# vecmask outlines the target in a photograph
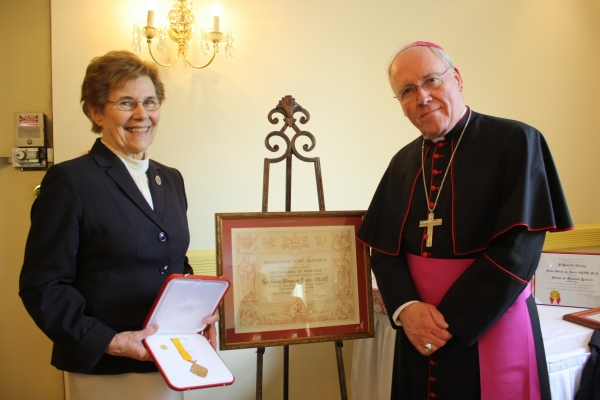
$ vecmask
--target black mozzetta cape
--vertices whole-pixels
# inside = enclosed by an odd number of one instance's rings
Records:
[[[525,226],[530,230],[556,231],[572,229],[572,224],[557,172],[549,149],[541,133],[535,129],[521,122],[498,118],[472,112],[471,118],[446,180],[442,193],[447,194],[452,184],[452,236],[455,255],[465,255],[486,249],[493,238],[517,225]],[[423,192],[423,183],[421,175],[421,152],[422,138],[419,137],[399,151],[392,159],[376,191],[357,236],[365,243],[376,250],[391,255],[398,255],[400,251],[401,236],[414,192]],[[462,130],[468,115],[467,113],[454,130]],[[460,136],[460,131],[453,136]]]

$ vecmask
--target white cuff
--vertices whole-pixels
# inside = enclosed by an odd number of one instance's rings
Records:
[[[402,324],[399,318],[399,316],[402,310],[408,306],[408,305],[419,302],[419,301],[414,300],[416,301],[410,301],[403,304],[399,307],[397,309],[393,314],[392,317],[393,320],[397,327],[398,326],[402,326]]]

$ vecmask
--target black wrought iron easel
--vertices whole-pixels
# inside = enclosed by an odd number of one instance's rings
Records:
[[[294,114],[298,112],[303,114],[299,121],[302,124],[306,124],[310,119],[310,113],[299,105],[292,96],[288,95],[280,100],[276,108],[272,109],[268,115],[268,120],[273,124],[279,123],[279,119],[272,115],[276,113],[282,114],[284,124],[279,131],[270,132],[265,139],[265,145],[270,152],[279,152],[279,145],[270,145],[270,138],[278,137],[284,140],[287,146],[283,155],[274,159],[265,158],[264,163],[262,212],[268,212],[269,173],[270,165],[286,160],[286,193],[285,212],[291,211],[292,160],[293,156],[304,162],[310,162],[314,163],[318,199],[319,211],[325,211],[325,206],[320,161],[319,157],[309,158],[299,153],[296,144],[297,138],[304,137],[310,139],[310,143],[302,146],[303,151],[308,152],[312,151],[316,145],[315,137],[309,132],[298,128]],[[347,392],[342,351],[343,342],[339,339],[335,344],[341,399],[347,400]],[[257,347],[257,356],[256,400],[262,400],[262,387],[263,357],[266,347]],[[283,399],[288,400],[289,378],[289,345],[284,345],[284,368]],[[291,140],[284,132],[291,127],[295,133]]]

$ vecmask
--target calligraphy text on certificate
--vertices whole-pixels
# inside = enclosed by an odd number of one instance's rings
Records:
[[[360,322],[358,304],[356,250],[354,226],[319,226],[307,227],[232,228],[232,251],[235,329],[236,333],[271,331],[356,324]]]

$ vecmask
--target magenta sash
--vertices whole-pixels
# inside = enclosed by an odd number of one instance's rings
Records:
[[[535,348],[531,324],[527,307],[526,300],[531,294],[528,284],[526,289],[522,292],[505,314],[480,337],[478,344],[482,400],[509,399],[535,400],[540,399],[540,390]],[[421,300],[437,307],[445,294],[456,280],[474,260],[470,259],[435,259],[406,254],[407,262]]]

